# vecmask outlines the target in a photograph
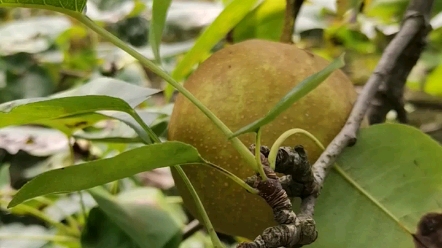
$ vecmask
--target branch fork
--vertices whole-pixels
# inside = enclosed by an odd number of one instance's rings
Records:
[[[312,216],[301,213],[297,216],[292,210],[291,197],[302,197],[313,194],[317,189],[315,180],[305,152],[302,146],[297,146],[293,149],[286,147],[281,147],[278,152],[275,171],[271,169],[267,157],[269,153],[269,149],[265,146],[260,146],[260,157],[263,168],[269,180],[263,181],[259,174],[253,175],[245,180],[250,186],[259,190],[258,195],[263,198],[272,209],[275,221],[280,225],[268,228],[252,242],[242,243],[237,246],[239,248],[256,248],[291,247],[301,247],[304,245],[310,244],[316,240],[318,234],[316,230],[316,226]],[[281,177],[276,176],[276,172],[287,174]],[[249,148],[252,152],[255,148],[254,144]]]

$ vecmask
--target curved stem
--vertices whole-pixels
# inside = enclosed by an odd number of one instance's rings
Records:
[[[54,235],[37,235],[17,234],[0,234],[0,240],[25,240],[42,241],[61,242],[59,243],[66,242],[78,242],[78,240],[79,239],[68,236]]]
[[[59,222],[52,219],[48,216],[39,210],[27,205],[23,204],[16,206],[15,209],[20,210],[40,219],[52,225],[61,231],[66,233],[72,236],[77,238],[81,236],[80,231],[74,228],[69,227]],[[9,203],[0,199],[0,203],[3,204],[7,205]]]
[[[267,175],[265,174],[261,160],[261,154],[260,150],[261,144],[261,140],[262,128],[259,128],[257,132],[256,131],[255,148],[255,158],[258,169],[258,171],[263,181],[267,181]]]
[[[70,134],[67,134],[67,138],[69,142],[69,149],[70,155],[71,165],[75,165],[75,153],[73,147],[73,146],[70,142],[72,137],[74,137]],[[80,204],[82,212],[81,214],[83,215],[84,219],[87,219],[87,214],[83,199],[81,192],[81,191],[76,192],[79,194],[80,200]]]
[[[227,170],[214,164],[208,163],[204,163],[204,165],[211,167],[219,171],[241,186],[242,187],[249,192],[253,194],[257,194],[259,191],[256,189],[252,187],[245,182],[234,174]]]
[[[154,63],[141,54],[114,35],[99,26],[89,18],[79,13],[67,13],[74,18],[75,18],[94,31],[118,47],[126,52],[139,61],[142,65],[146,67],[169,83],[179,91],[184,96],[190,101],[212,121],[224,134],[227,138],[233,134],[231,130],[216,116],[192,94],[180,84],[176,81],[167,73],[154,64]],[[230,141],[234,147],[252,168],[256,171],[258,170],[253,156],[242,142],[237,138],[232,138]]]
[[[208,232],[214,247],[215,248],[222,248],[224,247],[217,235],[213,226],[212,225],[208,216],[198,195],[195,190],[187,176],[180,166],[174,166],[173,168],[175,169],[183,180],[185,184],[192,196],[196,202],[197,211],[198,211]]]
[[[275,141],[270,150],[270,152],[268,156],[268,161],[269,159],[270,166],[273,170],[275,169],[276,159],[279,148],[286,139],[293,135],[297,133],[301,133],[307,136],[315,142],[320,148],[324,150],[324,146],[323,145],[314,135],[307,131],[302,129],[296,128],[289,130],[285,132]]]
[[[74,218],[71,215],[67,214],[63,208],[56,204],[54,204],[54,201],[44,196],[37,198],[34,199],[39,202],[40,202],[49,206],[53,206],[59,210],[65,216],[67,223],[71,229],[76,229],[80,226],[81,226],[79,222]]]
[[[131,114],[132,117],[140,124],[143,129],[149,136],[154,142],[155,143],[161,143],[160,139],[159,138],[153,131],[142,119],[134,109],[132,109]]]

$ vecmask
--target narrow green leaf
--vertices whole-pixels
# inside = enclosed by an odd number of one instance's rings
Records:
[[[312,248],[321,247],[335,247],[384,248],[399,247],[410,248],[415,247],[411,234],[415,233],[418,222],[423,215],[429,212],[440,212],[442,208],[442,165],[442,146],[437,142],[417,128],[401,124],[378,124],[360,130],[356,145],[347,149],[340,155],[334,168],[326,179],[325,184],[315,208],[315,220],[320,233],[317,240],[311,245]]]
[[[171,0],[153,0],[152,13],[152,18],[150,23],[149,34],[149,42],[156,60],[159,64],[161,60],[159,51],[164,27],[166,21],[167,13],[171,3]]]
[[[153,144],[140,147],[124,152],[112,158],[108,158],[48,171],[37,176],[22,187],[13,198],[8,207],[13,207],[25,201],[36,197],[54,193],[67,193],[87,189],[131,176],[141,172],[148,171],[156,168],[193,163],[206,163],[195,148],[184,143],[178,142],[165,142],[163,143]]]
[[[285,13],[286,0],[265,0],[261,5],[252,11],[234,28],[233,33],[233,37],[234,44],[245,40],[254,38],[257,39],[263,39],[268,40],[279,41],[282,31],[284,21]]]
[[[126,102],[118,98],[106,96],[76,96],[74,97],[69,97],[45,100],[30,103],[13,107],[9,112],[0,112],[0,127],[4,127],[14,125],[32,124],[40,121],[71,116],[79,114],[88,113],[105,110],[112,110],[117,111],[130,112],[132,109]]]
[[[120,98],[129,104],[130,107],[134,108],[150,97],[150,96],[159,92],[159,90],[142,87],[124,82],[124,81],[106,77],[100,77],[89,82],[79,87],[75,88],[59,93],[50,96],[50,98],[58,98],[72,96],[97,95],[102,95]],[[83,123],[82,127],[93,124],[100,119],[100,115],[97,113],[89,113],[77,116],[76,120],[71,117],[46,120],[44,124],[60,130],[68,134],[70,134],[76,130],[78,130],[77,125],[79,123]],[[122,121],[134,129],[143,142],[147,144],[151,143],[149,136],[140,124],[126,110],[126,113],[122,112],[117,112],[101,114],[102,119],[108,118],[108,117]],[[154,121],[155,117],[153,114],[147,114],[142,111],[136,110],[136,113],[139,115],[146,125],[150,125]]]
[[[140,124],[141,123],[125,113],[121,112],[114,112],[116,113],[105,114],[108,115],[108,116],[121,121],[133,129],[137,134],[142,141],[146,144],[150,144],[151,142],[149,135]],[[147,112],[142,110],[135,110],[134,114],[138,115],[145,124],[149,126],[154,122],[157,116],[156,114]]]
[[[0,7],[6,7],[29,8],[40,8],[57,11],[61,12],[65,12],[70,11],[81,13],[85,10],[87,0],[0,0]]]
[[[177,65],[172,73],[172,77],[176,80],[179,81],[185,78],[196,64],[200,62],[209,54],[211,49],[222,39],[226,36],[228,32],[234,28],[248,13],[260,4],[261,4],[262,0],[232,0],[225,8],[205,31],[199,36],[194,45],[185,55]],[[171,93],[173,89],[169,84],[166,88],[166,95]]]
[[[161,91],[160,90],[143,87],[128,83],[124,81],[112,78],[105,77],[101,77],[92,80],[78,87],[71,89],[55,94],[51,95],[50,98],[58,98],[72,96],[97,95],[102,95],[120,98],[129,104],[133,108],[144,102],[147,98]]]
[[[169,214],[165,211],[146,204],[142,204],[133,202],[120,202],[106,191],[101,188],[96,187],[88,191],[98,204],[100,208],[100,210],[104,212],[106,217],[111,220],[109,224],[118,226],[120,231],[125,233],[130,239],[140,247],[170,248],[179,247],[181,230]],[[92,241],[97,245],[97,238],[94,234]],[[121,247],[116,244],[109,244],[113,247]],[[106,239],[108,235],[104,235],[101,239]],[[89,230],[94,233],[98,230]],[[107,228],[103,226],[101,228]]]
[[[207,29],[199,36],[194,45],[186,54],[173,71],[172,77],[179,81],[189,74],[195,64],[199,63],[221,39],[223,39],[231,29],[235,27],[249,12],[258,6],[262,1],[258,0],[234,0],[227,5],[224,9]]]
[[[91,138],[87,136],[79,135],[73,135],[74,138],[79,139],[84,139],[92,142],[111,143],[119,143],[126,144],[139,143],[143,143],[143,140],[137,137],[129,138],[131,137],[111,137],[95,138]]]
[[[125,101],[119,98],[107,96],[95,95],[85,95],[83,96],[78,96],[50,99],[46,98],[38,99],[31,99],[29,104],[27,101],[14,101],[9,104],[13,106],[3,105],[2,108],[5,112],[0,112],[0,128],[13,125],[36,124],[43,124],[60,130],[68,134],[73,130],[93,124],[93,122],[105,117],[93,112],[100,111],[119,111],[121,112],[105,114],[112,118],[118,119],[124,122],[134,129],[142,140],[146,143],[151,143],[149,136],[153,134],[147,125],[151,124],[143,121],[148,121],[152,122],[151,114],[141,116]],[[134,100],[139,102],[138,98]]]
[[[55,129],[60,131],[69,136],[78,130],[81,129],[92,126],[96,123],[103,120],[109,119],[109,117],[105,115],[97,113],[84,113],[86,114],[81,114],[65,117],[53,119],[46,119],[38,121],[33,122],[33,124],[41,125]],[[121,112],[116,112],[119,113]]]
[[[301,82],[296,86],[275,105],[267,114],[267,115],[238,130],[229,137],[230,139],[238,136],[242,134],[250,132],[254,132],[263,126],[269,123],[274,120],[277,116],[286,110],[297,101],[319,86],[322,82],[326,80],[328,76],[332,74],[336,70],[344,66],[345,65],[344,58],[344,54],[342,54],[326,67],[320,71],[308,77]]]

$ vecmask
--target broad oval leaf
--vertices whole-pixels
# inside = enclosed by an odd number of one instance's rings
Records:
[[[102,209],[98,207],[94,207],[89,211],[87,219],[83,230],[81,234],[81,248],[94,248],[98,247],[117,248],[142,248],[134,240],[112,221],[112,220]]]
[[[97,188],[99,187],[88,190],[98,204],[100,208],[92,209],[90,217],[88,219],[87,228],[82,234],[82,247],[102,247],[115,248],[126,247],[130,248],[137,247],[141,248],[145,247],[160,248],[175,248],[179,247],[181,236],[181,229],[169,214],[165,211],[149,205],[132,202],[124,202],[120,201],[101,188]],[[102,233],[102,235],[96,235],[97,232]],[[97,218],[96,214],[102,218]],[[103,226],[103,221],[107,224]],[[122,243],[114,242],[118,240]]]
[[[0,7],[7,7],[36,8],[40,8],[52,10],[62,12],[76,12],[81,13],[85,11],[87,0],[74,0],[76,1],[70,0],[0,0]]]
[[[261,127],[269,123],[275,119],[279,115],[286,110],[297,101],[320,85],[326,78],[336,70],[344,66],[345,65],[344,58],[344,53],[340,56],[322,70],[308,77],[301,82],[296,86],[279,101],[267,114],[267,115],[257,120],[233,133],[229,138],[233,138],[245,133],[258,131],[257,130]]]
[[[360,130],[358,141],[354,147],[345,149],[339,158],[336,165],[327,178],[322,192],[316,204],[315,219],[319,234],[318,239],[310,246],[336,248],[349,247],[370,248],[374,247],[381,248],[414,248],[412,235],[415,231],[417,224],[422,215],[428,212],[440,212],[442,208],[442,149],[441,145],[414,127],[398,124],[379,124]]]
[[[159,51],[162,35],[166,20],[167,13],[171,3],[171,0],[153,0],[152,13],[152,18],[150,23],[149,34],[149,42],[156,60],[159,63],[161,59]]]
[[[139,173],[157,168],[194,163],[206,163],[195,148],[183,142],[171,142],[157,143],[136,148],[122,153],[113,157],[94,161],[53,170],[42,173],[24,185],[17,193],[7,207],[13,207],[25,201],[36,197],[54,193],[67,193],[87,189],[131,176]]]

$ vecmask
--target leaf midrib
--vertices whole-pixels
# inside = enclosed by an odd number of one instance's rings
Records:
[[[387,215],[393,220],[396,222],[399,227],[406,232],[406,233],[411,235],[411,232],[403,225],[401,223],[398,218],[396,218],[394,214],[391,212],[382,204],[372,196],[369,192],[364,189],[354,180],[336,163],[333,167],[338,173],[340,175],[351,185],[359,191],[359,192],[373,203]]]

